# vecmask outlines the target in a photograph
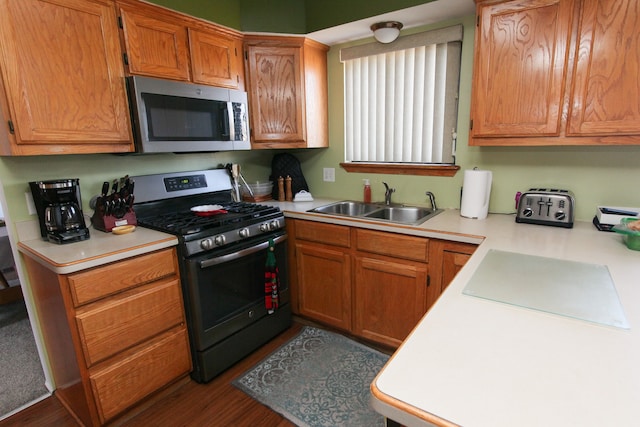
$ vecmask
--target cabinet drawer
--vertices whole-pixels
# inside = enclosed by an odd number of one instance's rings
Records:
[[[428,262],[428,252],[429,240],[425,238],[404,235],[392,233],[381,232],[363,229],[356,229],[357,235],[356,245],[358,250],[363,251],[400,258],[424,262]]]
[[[101,423],[105,422],[145,397],[189,372],[191,368],[191,360],[186,327],[182,326],[163,334],[136,351],[126,354],[116,362],[106,367],[90,373],[90,381],[92,390],[95,396]]]
[[[350,232],[349,227],[317,222],[300,221],[296,221],[295,226],[295,235],[296,239],[306,240],[338,246],[350,248]]]
[[[179,324],[184,322],[180,285],[178,279],[168,279],[162,282],[147,285],[138,290],[128,292],[103,302],[99,302],[76,314],[76,321],[83,348],[86,364],[90,367],[96,363],[150,338]]]
[[[153,281],[177,273],[177,268],[173,249],[168,249],[161,251],[133,258],[67,276],[74,305],[78,306],[141,284]]]

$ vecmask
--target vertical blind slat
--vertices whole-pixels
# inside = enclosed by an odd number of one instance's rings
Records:
[[[422,163],[453,163],[450,123],[455,123],[455,117],[451,117],[457,110],[446,105],[457,102],[457,93],[451,93],[453,86],[457,92],[457,81],[459,74],[459,59],[452,61],[446,43],[437,45],[423,46],[344,61],[345,65],[345,160],[351,161],[417,162]],[[452,54],[459,55],[459,42]],[[456,87],[451,84],[452,79],[456,80]],[[452,74],[451,68],[456,68]]]

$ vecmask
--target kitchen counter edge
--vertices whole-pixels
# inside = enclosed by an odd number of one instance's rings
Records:
[[[45,241],[40,238],[32,238],[18,242],[18,251],[58,274],[68,274],[122,260],[147,253],[178,245],[178,239],[172,235],[141,227],[136,227],[135,231],[127,234],[117,235],[91,229],[89,240],[59,245]]]
[[[534,426],[543,418],[546,425],[594,425],[630,425],[640,419],[640,408],[632,403],[640,398],[640,375],[635,368],[640,357],[640,307],[635,302],[640,300],[640,287],[636,285],[640,272],[640,252],[627,249],[620,234],[599,231],[588,221],[576,221],[572,229],[516,223],[514,214],[491,214],[483,220],[461,218],[457,209],[448,209],[418,226],[410,227],[306,212],[310,209],[339,200],[318,199],[313,202],[275,202],[288,217],[479,244],[478,248],[431,309],[418,324],[371,384],[372,406],[377,412],[406,426]],[[491,249],[607,266],[631,329],[618,329],[558,315],[463,295],[463,290],[486,255]],[[607,389],[607,394],[597,393],[596,389]],[[535,392],[543,387],[545,393]]]

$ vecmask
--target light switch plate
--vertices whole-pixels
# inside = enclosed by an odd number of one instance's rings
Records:
[[[328,182],[335,182],[335,168],[323,168],[323,181]]]

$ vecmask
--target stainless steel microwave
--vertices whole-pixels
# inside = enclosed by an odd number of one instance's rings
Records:
[[[247,100],[246,92],[210,86],[146,77],[133,76],[126,79],[132,113],[136,151],[140,153],[228,151],[250,149]]]

